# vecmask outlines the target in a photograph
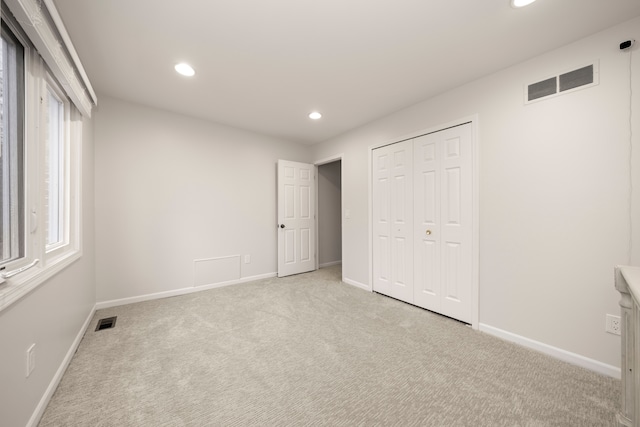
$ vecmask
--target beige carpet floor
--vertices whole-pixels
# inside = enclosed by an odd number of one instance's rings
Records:
[[[620,382],[476,331],[455,321],[403,303],[341,283],[339,266],[281,279],[274,278],[181,296],[112,308],[98,311],[40,422],[40,426],[376,426],[613,426],[620,396]],[[115,328],[94,332],[98,319],[118,315]]]

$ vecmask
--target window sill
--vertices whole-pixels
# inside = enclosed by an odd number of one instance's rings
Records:
[[[42,266],[37,266],[6,280],[3,284],[0,284],[0,312],[1,312],[61,271],[82,257],[82,251],[70,251],[66,254],[62,255],[46,265]]]

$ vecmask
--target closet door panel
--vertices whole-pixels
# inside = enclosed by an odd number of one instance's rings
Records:
[[[373,253],[373,290],[385,294],[390,294],[392,276],[391,267],[391,208],[390,173],[390,158],[388,150],[379,149],[373,151]]]
[[[415,186],[414,195],[415,213],[414,236],[414,301],[416,305],[438,312],[440,311],[441,290],[440,267],[440,201],[441,197],[440,154],[438,139],[432,134],[414,139],[414,178]]]
[[[374,291],[408,302],[413,303],[413,182],[412,169],[413,147],[411,142],[407,141],[380,148],[373,151],[374,184],[373,193],[374,219],[374,257]]]
[[[472,214],[472,188],[473,184],[472,171],[472,144],[471,125],[467,124],[442,131],[437,133],[443,151],[442,164],[442,204],[441,245],[442,255],[441,264],[443,293],[441,303],[441,313],[465,322],[471,323],[472,256]]]

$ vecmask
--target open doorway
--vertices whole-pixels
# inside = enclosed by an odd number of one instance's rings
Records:
[[[317,211],[318,215],[317,222],[318,262],[318,267],[321,268],[342,264],[342,191],[341,158],[340,159],[321,164],[317,166],[317,174],[318,178],[317,185]]]

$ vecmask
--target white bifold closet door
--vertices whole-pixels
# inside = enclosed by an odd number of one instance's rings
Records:
[[[471,124],[466,124],[373,150],[373,200],[374,238],[373,253],[374,291],[408,302],[465,322],[471,323],[472,255],[473,234],[472,221],[472,143]],[[404,230],[411,230],[408,236]]]

